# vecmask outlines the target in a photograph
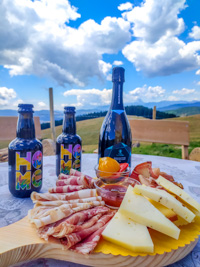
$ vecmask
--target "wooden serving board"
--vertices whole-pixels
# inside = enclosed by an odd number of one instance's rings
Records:
[[[86,256],[67,250],[63,250],[63,246],[56,240],[52,238],[48,242],[38,237],[34,225],[30,224],[27,216],[21,220],[15,223],[0,229],[0,266],[2,267],[9,266],[16,263],[22,262],[39,258],[50,258],[73,262],[89,266],[95,266],[99,267],[105,266],[109,267],[114,266],[124,266],[133,266],[131,267],[139,266],[146,267],[144,266],[153,267],[164,266],[175,262],[181,259],[191,252],[199,240],[197,239],[184,247],[182,247],[177,250],[172,250],[171,252],[153,256],[139,256],[135,257],[129,256],[120,256],[122,255],[115,256],[111,254],[95,253]]]

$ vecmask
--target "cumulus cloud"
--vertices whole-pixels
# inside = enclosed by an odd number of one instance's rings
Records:
[[[195,40],[200,39],[200,27],[196,26],[195,26],[192,28],[192,32],[190,33],[189,34],[190,37],[195,39],[197,39]]]
[[[120,11],[131,10],[133,6],[133,4],[129,2],[125,2],[127,3],[123,3],[118,6],[118,8]]]
[[[10,100],[16,98],[17,95],[13,88],[8,89],[7,87],[0,87],[0,105],[8,105],[9,101]]]
[[[118,66],[123,65],[123,62],[121,61],[117,61],[116,59],[113,63],[113,65]]]
[[[155,101],[155,98],[160,98],[164,96],[165,90],[160,86],[154,86],[156,87],[144,85],[143,87],[139,87],[134,89],[135,90],[130,91],[129,94],[138,98],[138,99],[141,98],[149,101],[150,100],[154,99]]]
[[[183,88],[180,90],[175,90],[172,92],[173,94],[186,95],[195,93],[195,89],[191,89]]]
[[[44,102],[40,101],[39,103],[38,101],[38,106],[42,108],[47,106],[46,105]]]
[[[75,96],[77,101],[75,105],[78,107],[92,107],[96,106],[109,105],[111,100],[112,90],[113,89],[105,89],[101,90],[93,88],[94,89],[84,89],[86,90],[78,89],[72,89],[64,92],[64,94],[62,94],[66,97],[69,96]]]
[[[200,69],[196,71],[196,75],[200,75]]]
[[[137,71],[143,71],[146,75],[151,77],[156,76],[163,76],[190,70],[200,66],[200,57],[198,53],[200,50],[200,42],[196,41],[185,43],[177,37],[184,31],[185,27],[183,19],[179,16],[182,9],[185,9],[185,0],[176,1],[172,0],[167,1],[163,0],[158,1],[156,0],[147,0],[139,6],[134,7],[131,11],[127,11],[122,14],[124,18],[131,23],[132,27],[133,35],[136,38],[125,47],[122,51],[126,58],[135,65]]]
[[[79,86],[84,86],[87,82],[89,77],[97,76],[102,78],[105,69],[99,63],[102,59],[102,55],[106,53],[110,54],[119,52],[130,39],[130,23],[122,18],[115,18],[107,17],[102,20],[100,24],[91,19],[84,22],[77,28],[73,28],[68,25],[69,20],[75,20],[81,16],[75,7],[71,5],[68,0],[47,1],[47,0],[36,1],[24,0],[6,0],[1,4],[0,17],[0,22],[1,26],[0,39],[5,41],[0,43],[0,64],[9,70],[11,75],[18,75],[31,74],[44,77],[50,77],[57,81],[60,85],[69,84],[75,84]]]

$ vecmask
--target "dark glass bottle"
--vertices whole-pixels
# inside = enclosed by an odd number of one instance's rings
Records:
[[[12,194],[16,197],[24,198],[29,197],[32,191],[39,191],[42,186],[42,167],[43,163],[42,148],[42,143],[35,138],[35,129],[33,117],[33,105],[29,104],[18,104],[18,114],[19,112],[17,127],[16,137],[9,145],[8,149],[9,179],[9,189]]]
[[[112,78],[113,84],[112,98],[111,105],[107,114],[103,122],[100,132],[99,141],[98,154],[99,158],[102,157],[110,157],[116,159],[120,163],[128,163],[131,167],[131,156],[132,138],[130,126],[124,109],[123,102],[123,93],[124,73],[125,69],[121,67],[113,68]]]
[[[64,115],[62,133],[57,137],[56,146],[56,171],[57,177],[60,173],[69,174],[71,168],[75,169],[76,170],[81,171],[81,160],[82,146],[82,142],[80,136],[76,134],[76,128],[75,111],[75,107],[65,107],[64,110]]]

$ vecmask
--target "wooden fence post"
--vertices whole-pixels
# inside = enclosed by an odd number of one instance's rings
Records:
[[[153,111],[153,118],[151,119],[156,120],[156,106],[154,106]]]
[[[51,131],[51,136],[53,141],[56,142],[55,126],[54,113],[53,97],[53,88],[49,88],[49,99],[50,111],[50,115]]]

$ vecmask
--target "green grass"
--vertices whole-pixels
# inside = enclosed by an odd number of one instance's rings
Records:
[[[98,141],[100,129],[104,118],[98,118],[94,119],[77,122],[77,133],[82,137],[83,151],[86,153],[93,153],[94,150],[98,148]],[[136,154],[156,155],[169,157],[180,158],[182,154],[181,151],[181,146],[173,145],[161,144],[153,143],[155,144],[147,143],[141,143],[139,148],[133,148],[132,152]],[[194,115],[186,117],[182,117],[170,119],[170,120],[189,121],[189,125],[190,142],[189,151],[190,153],[194,147],[200,147],[200,114]],[[42,139],[51,138],[51,133],[50,129],[46,129],[42,131]],[[0,141],[0,148],[4,148],[8,146],[9,141]],[[58,126],[56,129],[56,137],[62,132],[62,126]],[[130,116],[128,117],[141,118],[141,117]]]

